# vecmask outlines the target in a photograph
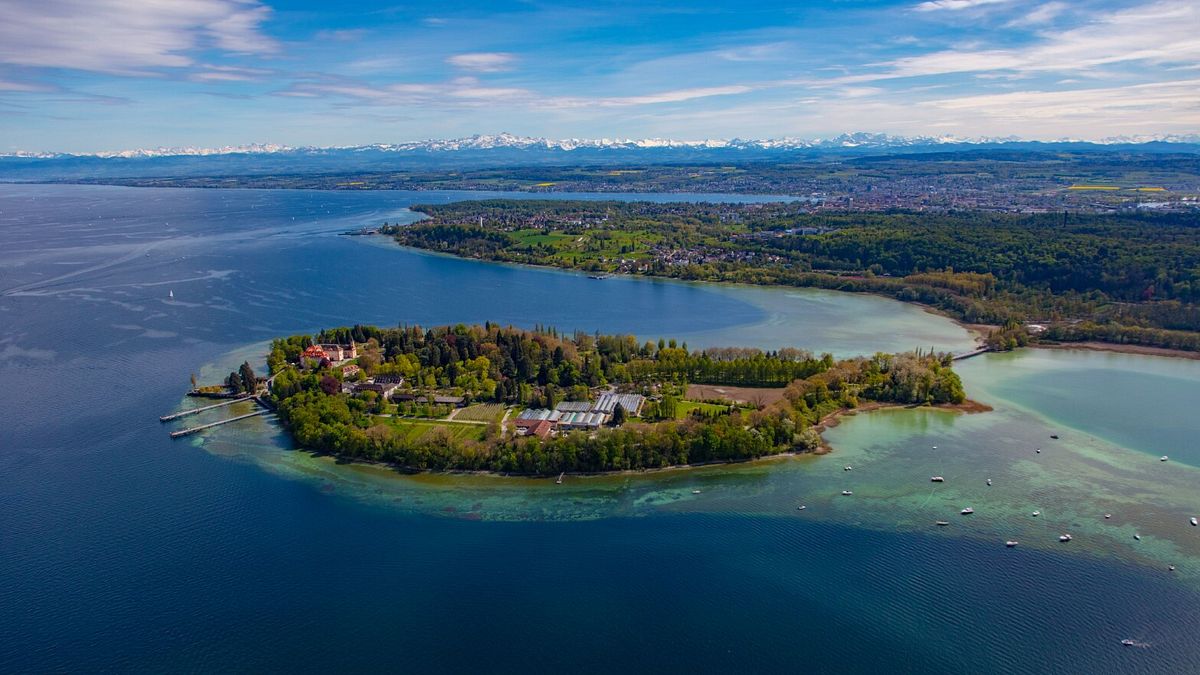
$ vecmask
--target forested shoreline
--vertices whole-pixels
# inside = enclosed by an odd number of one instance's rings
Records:
[[[480,259],[552,266],[598,273],[625,273],[692,280],[790,286],[873,293],[933,307],[962,322],[997,325],[1045,324],[1044,339],[1125,343],[1200,351],[1200,221],[1184,214],[1007,214],[987,212],[941,213],[809,214],[803,204],[666,204],[601,202],[485,200],[414,208],[430,218],[415,224],[385,228],[400,244]]]
[[[768,352],[741,347],[694,352],[671,341],[640,343],[631,336],[576,334],[566,336],[545,327],[530,331],[491,324],[433,328],[356,326],[274,340],[268,361],[273,379],[270,395],[286,428],[299,447],[352,460],[382,462],[410,470],[455,470],[540,475],[562,472],[591,473],[746,460],[790,452],[811,452],[822,446],[814,426],[829,414],[871,402],[905,405],[957,405],[966,401],[961,382],[950,366],[950,355],[926,353],[884,354],[840,361],[795,349]],[[602,390],[643,395],[647,401],[638,418],[615,415],[610,423],[593,431],[570,431],[544,436],[520,436],[505,427],[509,413],[526,408],[553,408],[562,401],[586,400]],[[405,383],[391,397],[453,395],[475,405],[503,406],[506,415],[473,438],[450,433],[465,428],[448,419],[440,422],[405,414],[371,390],[347,385],[369,382]],[[767,386],[783,392],[771,405],[747,406],[694,403],[680,400],[689,382]],[[337,363],[304,357],[313,345],[328,341],[358,344],[358,358]],[[418,437],[409,432],[417,424],[437,427]]]

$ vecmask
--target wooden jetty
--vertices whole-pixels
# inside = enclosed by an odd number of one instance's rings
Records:
[[[177,438],[199,432],[200,431],[236,421],[267,414],[273,411],[264,409],[254,411],[254,412],[233,417],[209,423],[194,427],[176,431],[170,433],[171,438]]]
[[[250,400],[255,397],[247,396],[231,399],[219,403],[178,412],[158,417],[161,422],[167,422],[175,419],[194,414],[233,404],[238,402]]]
[[[958,361],[968,359],[992,351],[986,347],[982,347],[969,352],[953,356],[951,361]]]

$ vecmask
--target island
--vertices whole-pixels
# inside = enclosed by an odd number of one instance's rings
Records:
[[[927,306],[965,324],[982,325],[989,350],[1007,350],[1032,342],[1097,342],[1200,353],[1200,221],[1188,214],[1140,212],[1097,213],[895,212],[880,213],[816,212],[805,202],[740,204],[514,200],[478,200],[412,207],[427,217],[414,223],[380,227],[402,245],[478,259],[576,269],[600,279],[614,273],[668,277],[685,280],[807,287],[878,294]]]
[[[542,325],[530,330],[487,323],[480,325],[378,327],[359,325],[276,339],[271,343],[263,395],[299,448],[348,460],[385,463],[409,471],[480,471],[519,475],[632,471],[749,460],[790,453],[826,451],[818,431],[842,413],[885,406],[939,406],[968,411],[987,409],[967,400],[950,355],[917,351],[840,360],[798,349],[711,348],[697,351],[672,340],[639,342],[634,336],[560,332]]]

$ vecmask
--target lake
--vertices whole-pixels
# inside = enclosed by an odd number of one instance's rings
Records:
[[[581,274],[468,261],[404,250],[381,238],[336,236],[342,230],[412,218],[405,205],[483,196],[478,193],[261,191],[10,185],[0,189],[0,401],[10,413],[0,433],[0,671],[307,671],[400,669],[414,671],[802,670],[814,672],[1195,672],[1200,669],[1200,534],[1185,521],[1200,510],[1194,409],[1200,402],[1200,362],[1091,352],[1026,350],[959,363],[968,394],[996,408],[978,415],[903,409],[853,416],[827,434],[836,454],[658,474],[549,481],[438,475],[403,477],[381,468],[343,465],[295,451],[272,422],[262,417],[175,442],[155,417],[178,407],[192,371],[215,381],[275,336],[352,323],[496,322],[680,338],[693,346],[798,346],[839,356],[922,347],[963,352],[973,343],[964,329],[918,308],[873,296],[620,278],[592,281]],[[661,194],[661,200],[722,198]],[[1122,637],[1151,645],[1124,649]]]

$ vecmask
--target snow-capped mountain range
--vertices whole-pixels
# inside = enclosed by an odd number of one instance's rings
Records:
[[[1005,145],[1030,142],[1017,137],[898,136],[879,133],[854,132],[827,138],[723,139],[687,140],[648,138],[550,139],[509,134],[479,135],[455,139],[435,139],[411,142],[374,144],[354,146],[292,146],[277,144],[252,144],[211,148],[170,147],[86,153],[36,152],[0,153],[0,157],[47,159],[74,157],[120,158],[201,157],[224,155],[258,155],[281,154],[318,155],[333,153],[375,152],[388,153],[430,153],[499,150],[517,150],[570,152],[580,150],[725,150],[772,151],[858,149],[892,149],[937,146]],[[1041,143],[1082,143],[1094,145],[1132,145],[1150,143],[1200,144],[1200,134],[1172,134],[1110,137],[1098,139],[1063,138]]]

